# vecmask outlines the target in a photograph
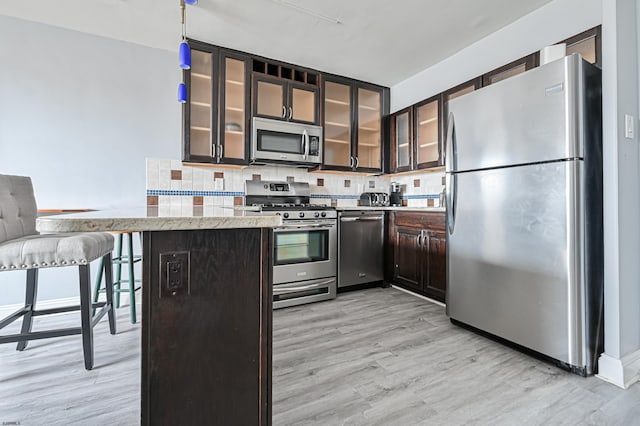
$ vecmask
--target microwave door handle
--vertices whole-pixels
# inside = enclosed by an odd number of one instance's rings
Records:
[[[303,159],[306,160],[308,156],[309,152],[309,135],[306,129],[304,129],[303,132]]]

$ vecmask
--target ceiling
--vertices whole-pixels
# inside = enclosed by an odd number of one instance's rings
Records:
[[[187,6],[187,36],[215,44],[358,79],[391,86],[438,62],[547,3],[551,0],[311,0],[200,0],[196,6]],[[168,50],[176,51],[180,36],[179,0],[31,0],[0,2],[0,14]]]

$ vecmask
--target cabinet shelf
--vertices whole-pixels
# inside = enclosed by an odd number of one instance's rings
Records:
[[[419,125],[423,125],[428,124],[434,122],[435,122],[439,119],[436,117],[432,117],[419,122]]]
[[[330,103],[345,106],[350,106],[350,103],[346,101],[341,101],[336,99],[326,98],[325,97],[325,101],[328,103]]]
[[[406,143],[398,144],[398,147],[408,147],[409,143],[407,141]]]
[[[211,80],[211,76],[206,74],[194,72],[191,72],[191,77],[195,77],[204,79],[208,79]]]
[[[419,144],[419,148],[424,148],[436,145],[438,144],[438,141],[431,141],[433,142],[422,143],[424,144]]]
[[[192,126],[191,125],[191,130],[204,131],[209,132],[211,130],[210,127]]]
[[[361,147],[374,148],[379,148],[380,146],[379,144],[373,143],[360,143],[357,145]]]
[[[234,107],[228,106],[224,109],[231,111],[242,112],[244,112],[244,109],[240,107]]]
[[[211,107],[211,104],[210,103],[194,101],[191,101],[191,105],[194,106],[204,107],[209,108]]]
[[[371,127],[359,126],[358,129],[361,130],[369,131],[378,132],[381,130],[378,128]]]
[[[343,140],[330,138],[325,138],[325,142],[329,142],[343,144],[350,144],[350,141]]]
[[[243,131],[229,130],[225,130],[225,134],[242,135],[245,133]]]
[[[230,84],[242,86],[245,84],[243,83],[245,82],[236,80],[230,79],[226,79],[225,81]]]
[[[350,127],[350,126],[351,125],[342,123],[327,121],[325,121],[325,124],[328,125],[339,127],[347,128]]]
[[[374,107],[366,105],[359,105],[359,108],[372,111],[379,111],[380,109],[378,106]]]

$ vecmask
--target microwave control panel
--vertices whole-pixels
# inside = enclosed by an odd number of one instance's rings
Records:
[[[319,155],[320,145],[320,138],[317,136],[309,136],[309,155],[312,156],[317,156]]]

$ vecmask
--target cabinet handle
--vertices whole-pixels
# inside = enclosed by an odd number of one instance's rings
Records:
[[[292,107],[289,107],[289,112],[288,119],[291,120],[292,118]]]
[[[285,119],[286,117],[287,111],[285,106],[283,104],[282,108],[283,110],[282,114],[282,118]]]
[[[224,154],[223,155],[224,151],[224,145],[220,144],[219,147],[219,154],[221,159],[223,158]]]
[[[416,238],[418,248],[419,247],[421,247],[421,237],[423,236],[419,235]]]
[[[357,157],[355,157],[355,168],[357,169],[359,166],[359,158]]]
[[[352,156],[350,156],[349,165],[350,168],[352,168],[354,163],[354,157]]]
[[[217,153],[216,146],[218,145],[214,144],[212,146],[212,157],[215,158],[216,156],[216,151]]]

